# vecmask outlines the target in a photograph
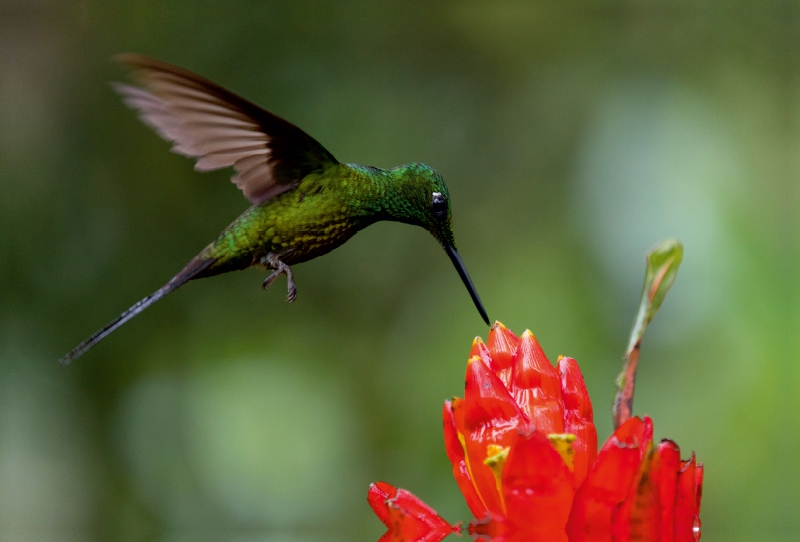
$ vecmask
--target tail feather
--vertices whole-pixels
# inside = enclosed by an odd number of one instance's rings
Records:
[[[200,278],[200,274],[217,260],[213,258],[205,259],[194,258],[185,268],[162,287],[135,304],[128,309],[115,319],[92,335],[73,349],[58,361],[63,365],[68,365],[86,352],[122,325],[160,299],[194,278]]]

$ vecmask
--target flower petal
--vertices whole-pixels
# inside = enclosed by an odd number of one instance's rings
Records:
[[[388,528],[387,532],[380,538],[379,542],[439,542],[449,534],[458,531],[458,527],[453,527],[422,501],[408,491],[400,489],[383,482],[372,483],[368,492],[368,502],[378,517]]]
[[[613,540],[614,534],[613,530],[615,512],[625,500],[638,473],[648,441],[652,439],[652,422],[646,417],[644,421],[634,416],[618,428],[601,449],[583,484],[577,490],[566,529],[570,542],[596,542]]]
[[[696,506],[698,517],[700,511],[702,495],[702,491],[704,474],[704,467],[703,463],[696,463],[695,472],[696,494]]]
[[[577,362],[573,358],[563,357],[558,360],[558,369],[561,380],[561,389],[564,408],[564,432],[573,434],[577,437],[573,444],[574,456],[574,471],[576,484],[580,485],[585,478],[590,466],[594,463],[597,455],[597,434],[593,419],[593,408],[584,381]]]
[[[704,473],[704,464],[697,462],[695,468],[696,499],[696,514],[693,529],[693,533],[695,537],[694,541],[699,541],[702,535],[701,527],[701,521],[699,517],[702,497],[702,492]]]
[[[464,419],[466,427],[469,431],[482,431],[486,433],[485,437],[487,441],[494,442],[492,433],[496,431],[503,433],[507,432],[511,426],[515,427],[522,423],[527,424],[528,420],[499,378],[477,357],[469,359],[465,382],[465,400]]]
[[[516,436],[517,429],[527,427],[528,421],[500,379],[477,357],[472,357],[469,362],[466,377],[464,406],[463,427],[460,427],[459,416],[455,416],[457,430],[464,439],[467,465],[473,482],[482,501],[489,512],[500,515],[504,513],[501,496],[497,488],[497,479],[492,469],[485,462],[490,454],[489,446],[504,448],[509,447]]]
[[[564,406],[562,401],[560,377],[546,356],[538,341],[530,330],[526,330],[520,338],[514,362],[509,389],[516,402],[529,418],[533,427],[544,434],[564,433]]]
[[[657,449],[660,459],[659,471],[660,483],[661,531],[660,542],[674,542],[674,520],[678,473],[681,464],[680,457],[680,450],[677,444],[669,440],[662,440]]]
[[[700,536],[698,515],[699,507],[697,500],[698,493],[695,457],[693,453],[690,460],[681,462],[681,469],[678,475],[674,517],[675,525],[674,538],[675,542],[695,542]],[[698,528],[695,534],[695,527]]]
[[[524,532],[524,539],[529,541],[556,542],[567,542],[565,528],[572,503],[574,491],[574,475],[547,438],[539,430],[524,434],[520,434],[510,451],[504,467],[502,478],[502,490],[508,518],[513,533]]]
[[[377,482],[370,485],[367,498],[368,502],[376,515],[385,526],[390,526],[391,522],[391,516],[388,509],[385,504],[386,500],[396,495],[396,488],[385,482]]]
[[[473,483],[465,457],[464,447],[458,435],[455,416],[455,410],[463,409],[463,399],[456,398],[452,401],[445,401],[443,411],[444,440],[447,455],[453,466],[453,475],[473,516],[479,518],[484,517],[487,511]]]
[[[487,542],[485,541],[498,542],[525,542],[513,536],[507,521],[503,516],[487,513],[487,515],[479,519],[476,519],[470,522],[467,530],[469,535],[476,541]]]
[[[476,336],[473,342],[469,356],[471,358],[477,356],[486,364],[489,369],[496,373],[498,369],[493,360],[487,346],[479,336]]]
[[[508,384],[516,350],[519,340],[516,335],[507,328],[501,322],[495,322],[490,330],[487,341],[487,345],[488,349],[496,368],[495,370],[497,374],[505,384]]]
[[[661,538],[661,521],[660,490],[661,486],[660,473],[660,465],[661,457],[652,446],[652,442],[647,442],[648,451],[645,456],[639,472],[627,498],[620,508],[615,517],[614,540],[621,542],[658,542]]]

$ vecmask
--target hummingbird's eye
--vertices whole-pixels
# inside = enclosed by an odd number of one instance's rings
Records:
[[[446,216],[447,210],[447,200],[441,193],[437,192],[433,192],[432,197],[431,209],[433,214],[436,218],[442,218]]]

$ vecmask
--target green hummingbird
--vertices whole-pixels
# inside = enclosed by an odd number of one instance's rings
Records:
[[[224,88],[190,71],[138,54],[118,55],[117,60],[131,70],[131,76],[140,86],[118,83],[112,85],[128,106],[137,111],[140,119],[173,145],[172,151],[196,159],[195,170],[205,172],[233,166],[236,173],[231,180],[252,204],[164,286],[138,302],[60,359],[61,364],[69,364],[134,316],[190,280],[257,266],[273,271],[262,283],[264,290],[282,273],[288,280],[288,302],[294,302],[297,292],[290,266],[329,253],[364,228],[383,219],[421,226],[431,233],[450,257],[485,323],[490,321],[455,246],[449,192],[440,174],[429,166],[414,162],[388,170],[339,162],[319,143],[296,126]]]

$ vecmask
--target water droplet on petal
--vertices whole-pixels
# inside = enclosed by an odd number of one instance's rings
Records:
[[[701,521],[698,515],[694,519],[692,531],[695,542],[699,541],[701,537]]]

